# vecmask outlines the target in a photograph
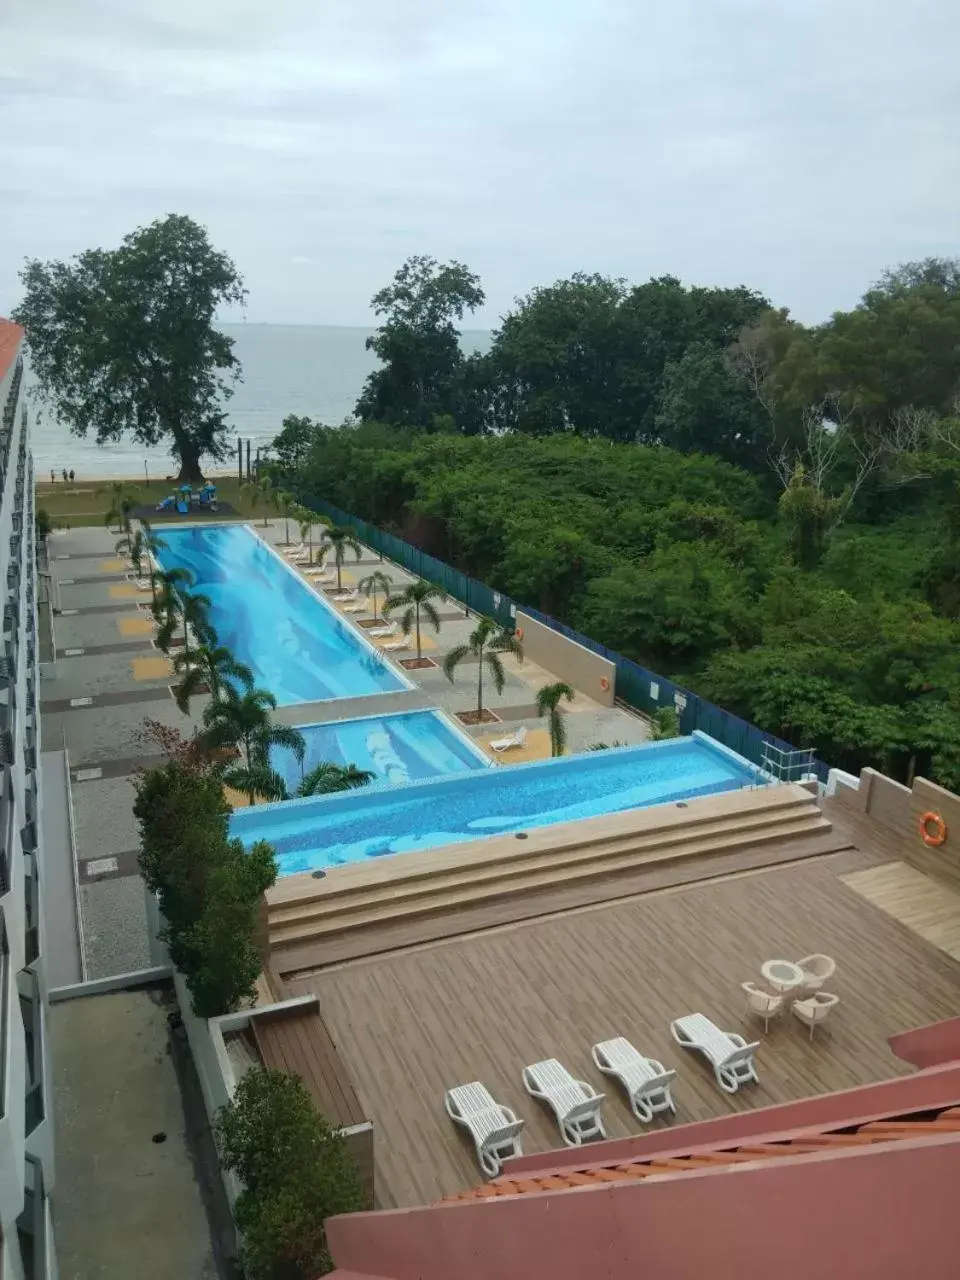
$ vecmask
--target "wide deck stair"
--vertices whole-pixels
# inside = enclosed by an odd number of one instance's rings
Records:
[[[283,878],[267,896],[267,925],[272,965],[281,973],[313,968],[514,921],[690,882],[848,848],[846,841],[834,835],[811,793],[798,786],[787,785],[734,793],[534,830],[519,839],[513,835],[331,869],[322,880],[302,875]]]

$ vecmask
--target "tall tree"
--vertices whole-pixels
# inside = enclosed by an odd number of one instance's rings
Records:
[[[342,570],[348,549],[353,552],[358,563],[362,555],[362,546],[351,528],[347,527],[332,526],[324,529],[323,536],[323,546],[331,548],[337,573],[337,589],[342,590]]]
[[[685,452],[713,453],[728,461],[752,469],[763,469],[767,465],[765,456],[770,434],[769,423],[759,404],[734,371],[724,351],[699,343],[688,347],[681,357],[665,365],[660,399],[655,418],[655,433],[662,443]]]
[[[269,447],[283,473],[290,472],[303,464],[311,446],[320,435],[322,427],[309,418],[296,415],[287,415],[283,420],[282,429],[271,442]]]
[[[127,235],[117,250],[90,249],[68,262],[30,260],[21,275],[26,294],[13,316],[26,330],[31,363],[37,377],[40,395],[76,436],[95,430],[98,444],[117,441],[129,432],[137,443],[151,448],[165,442],[179,463],[181,481],[202,482],[201,460],[205,455],[218,462],[228,455],[225,404],[241,371],[231,340],[214,326],[217,307],[241,304],[245,297],[242,280],[229,256],[213,248],[203,227],[183,215],[169,215]]]
[[[564,754],[567,738],[565,721],[561,708],[561,701],[572,702],[575,696],[575,690],[565,682],[556,682],[539,688],[536,696],[537,714],[547,717],[552,757],[558,757]]]
[[[442,623],[434,602],[440,603],[446,600],[446,594],[438,587],[423,580],[418,580],[409,584],[401,591],[387,599],[382,610],[384,618],[401,609],[400,625],[405,635],[410,636],[411,630],[415,632],[418,662],[422,657],[421,621],[424,617],[433,627],[438,634]]]
[[[361,769],[352,763],[342,766],[329,762],[322,762],[307,772],[295,793],[299,797],[330,794],[359,788],[368,784],[376,775],[372,772]]]
[[[470,635],[466,643],[456,646],[446,654],[443,664],[444,672],[452,684],[457,667],[468,657],[475,659],[477,668],[477,724],[483,721],[483,699],[484,669],[488,670],[497,693],[502,693],[506,680],[502,659],[505,654],[512,654],[521,662],[523,655],[522,644],[513,633],[508,631],[491,618],[480,618],[478,625]]]
[[[458,261],[441,264],[431,257],[418,255],[408,258],[397,272],[392,283],[373,296],[372,307],[377,315],[385,318],[365,345],[378,356],[383,366],[369,375],[355,410],[359,418],[431,429],[443,415],[456,415],[465,361],[459,345],[459,331],[454,322],[481,306],[485,300],[479,277]]]
[[[214,699],[222,698],[226,687],[252,688],[254,683],[253,673],[249,666],[237,660],[227,647],[216,643],[203,643],[192,652],[185,650],[173,656],[173,669],[182,677],[174,692],[178,707],[184,714],[188,714],[190,701],[204,685]]]
[[[204,729],[200,740],[205,749],[212,751],[234,748],[241,754],[239,761],[224,772],[224,782],[248,796],[250,805],[255,804],[258,794],[273,799],[285,799],[286,789],[282,776],[273,769],[270,760],[270,749],[275,746],[286,747],[292,750],[297,760],[302,761],[305,750],[304,736],[295,728],[272,722],[271,713],[277,706],[275,696],[266,690],[246,688],[239,690],[226,684],[221,698],[211,703],[204,711]]]

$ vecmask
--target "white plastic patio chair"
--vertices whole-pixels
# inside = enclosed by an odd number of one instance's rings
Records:
[[[524,1067],[522,1075],[524,1085],[530,1095],[552,1107],[562,1138],[567,1146],[580,1146],[585,1140],[607,1137],[600,1114],[604,1094],[598,1094],[588,1082],[576,1079],[557,1059],[548,1059]]]
[[[794,1001],[792,1008],[794,1015],[809,1028],[809,1040],[813,1040],[816,1026],[827,1018],[839,1002],[839,996],[818,991],[803,999]]]
[[[502,738],[493,740],[489,744],[490,748],[498,753],[512,749],[522,748],[526,745],[527,731],[526,727],[521,726],[514,732]]]
[[[668,1111],[675,1113],[676,1107],[671,1094],[671,1086],[678,1073],[656,1060],[645,1057],[625,1037],[617,1037],[592,1045],[591,1055],[595,1064],[600,1071],[617,1079],[627,1094],[632,1110],[640,1121],[648,1124],[656,1114]]]
[[[830,956],[815,954],[806,957],[797,962],[803,973],[803,987],[806,992],[813,992],[817,990],[834,975],[836,968],[836,963]]]
[[[376,637],[394,636],[398,630],[398,626],[396,622],[390,622],[380,626],[367,629],[367,636]]]
[[[742,1083],[759,1082],[754,1058],[760,1042],[747,1043],[741,1035],[722,1031],[705,1015],[697,1013],[673,1020],[670,1032],[681,1047],[701,1052],[712,1065],[718,1085],[727,1093],[736,1093]]]
[[[765,1032],[769,1031],[769,1021],[782,1012],[784,1000],[783,995],[770,993],[764,990],[751,981],[745,981],[740,985],[747,996],[747,1010],[763,1020],[765,1025]]]
[[[474,1142],[478,1160],[483,1171],[491,1178],[500,1174],[503,1159],[522,1155],[519,1135],[525,1125],[511,1109],[496,1102],[486,1087],[479,1081],[449,1089],[444,1098],[445,1109],[455,1123],[467,1130]]]

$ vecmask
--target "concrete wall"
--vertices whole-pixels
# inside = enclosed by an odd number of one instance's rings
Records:
[[[909,823],[911,792],[909,788],[870,768],[864,768],[861,773],[859,790],[864,812],[897,835],[906,836]]]
[[[613,706],[615,697],[616,669],[613,663],[538,622],[518,609],[516,617],[516,628],[523,631],[522,642],[525,657],[556,675],[561,680],[605,706]],[[608,682],[609,688],[603,689],[603,680]]]
[[[960,1139],[951,1135],[918,1142],[903,1141],[878,1149],[855,1149],[843,1154],[809,1155],[740,1168],[693,1172],[594,1189],[524,1195],[427,1209],[333,1218],[327,1223],[333,1258],[344,1271],[407,1280],[526,1280],[533,1275],[562,1280],[702,1277],[729,1280],[774,1276],[779,1280],[867,1280],[944,1280],[957,1274],[955,1187],[960,1170]]]
[[[960,891],[960,797],[924,779],[919,778],[914,781],[913,793],[910,799],[907,827],[904,836],[903,855],[908,862],[926,874],[937,878],[956,891]],[[946,824],[947,834],[944,843],[936,848],[924,843],[919,830],[921,816],[927,812],[938,813]]]

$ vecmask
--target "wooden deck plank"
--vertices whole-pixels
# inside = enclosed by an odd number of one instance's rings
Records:
[[[453,1085],[478,1078],[525,1119],[524,1150],[534,1153],[560,1145],[556,1126],[521,1087],[522,1065],[552,1055],[607,1094],[605,1117],[611,1137],[641,1131],[614,1085],[596,1072],[588,1054],[593,1041],[624,1033],[644,1052],[678,1068],[678,1120],[696,1120],[906,1074],[910,1068],[891,1054],[886,1039],[899,1031],[952,1015],[960,998],[960,964],[869,904],[837,877],[876,865],[876,851],[866,850],[651,894],[368,959],[287,981],[292,994],[313,992],[365,1112],[375,1123],[378,1200],[384,1207],[424,1203],[481,1181],[471,1150],[442,1111],[443,1091]],[[836,1013],[810,1044],[804,1028],[788,1014],[764,1036],[762,1024],[746,1017],[739,982],[757,977],[763,960],[821,952],[834,955],[839,968],[830,988],[842,997]],[[732,1098],[722,1093],[701,1060],[678,1049],[668,1030],[672,1017],[701,1010],[723,1027],[761,1040],[759,1084]]]
[[[906,863],[898,861],[851,873],[842,877],[843,882],[881,910],[956,959],[960,959],[960,895]]]
[[[315,1006],[252,1018],[251,1023],[255,1044],[265,1066],[298,1075],[302,1078],[320,1111],[335,1125],[346,1126],[360,1123],[366,1119],[351,1079],[322,1016]]]

